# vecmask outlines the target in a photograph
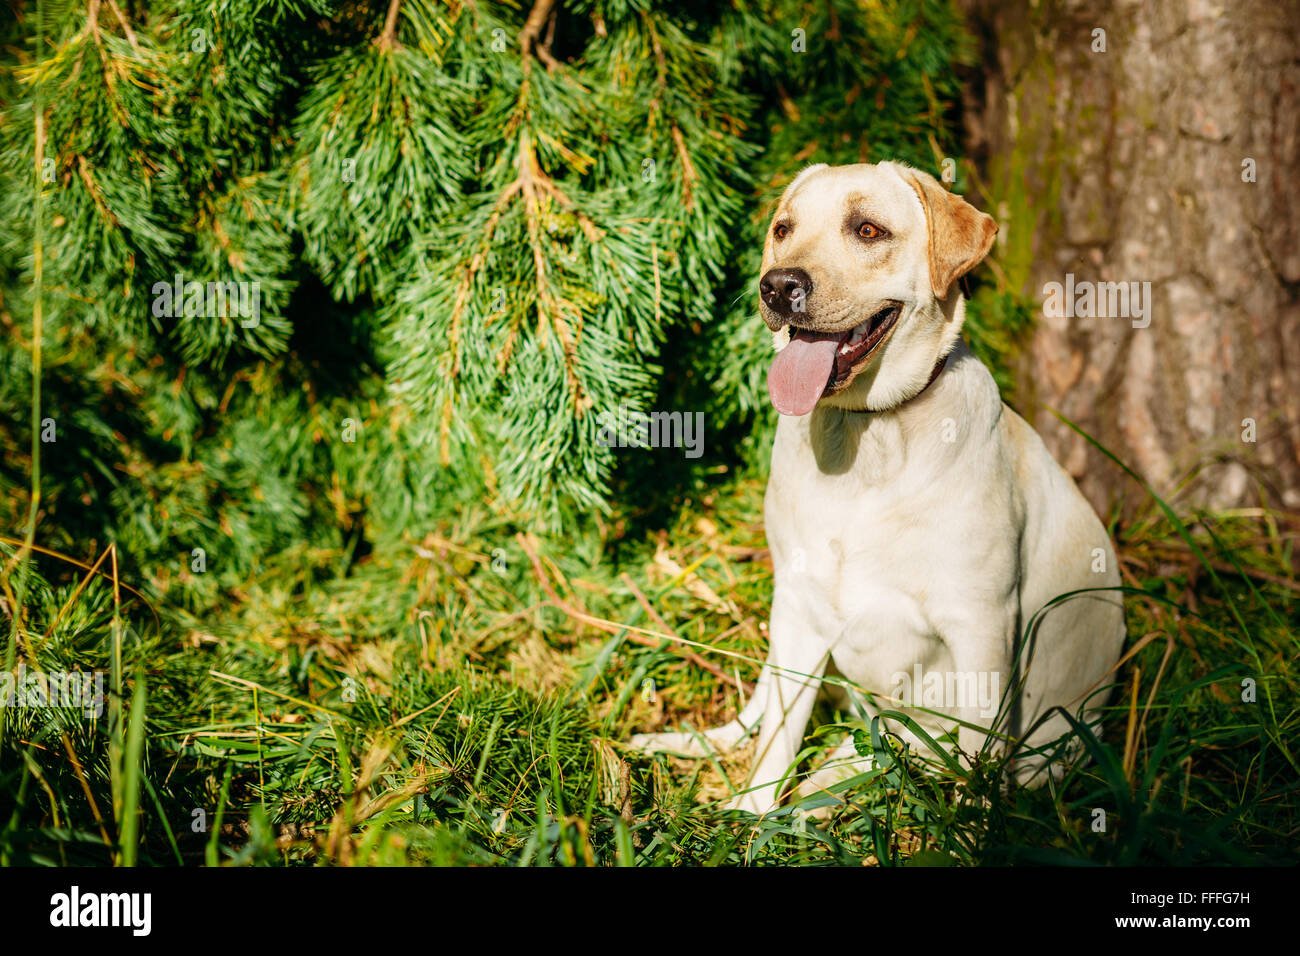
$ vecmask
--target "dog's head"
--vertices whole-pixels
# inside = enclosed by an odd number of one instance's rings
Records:
[[[964,314],[955,282],[987,255],[997,230],[995,220],[944,189],[931,175],[888,161],[877,165],[813,166],[803,171],[787,188],[776,211],[765,243],[760,282],[761,316],[773,332],[778,354],[769,373],[769,392],[776,409],[787,415],[806,415],[821,401],[851,410],[891,408],[922,390],[937,362],[955,344]]]

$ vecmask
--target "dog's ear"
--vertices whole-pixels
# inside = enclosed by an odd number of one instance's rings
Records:
[[[903,174],[920,199],[927,220],[929,264],[932,287],[937,298],[946,299],[951,284],[976,266],[989,253],[998,229],[996,221],[990,216],[976,209],[959,196],[949,192],[929,174],[912,169],[904,169]]]

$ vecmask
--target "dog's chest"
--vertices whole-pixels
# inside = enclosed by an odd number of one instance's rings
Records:
[[[851,467],[838,467],[835,460],[813,454],[806,432],[788,428],[778,437],[765,504],[765,519],[776,575],[776,601],[791,609],[787,616],[835,647],[837,667],[855,666],[853,658],[877,660],[882,652],[925,656],[930,642],[942,642],[955,609],[978,602],[981,583],[1005,576],[1007,556],[989,549],[990,542],[1006,542],[1004,506],[976,489],[977,481],[949,479],[956,470],[981,467],[975,460],[942,467],[940,481],[931,467],[917,468],[918,455],[898,455],[892,462],[877,448],[859,444]]]
[[[933,528],[917,524],[911,508],[901,506],[889,492],[869,491],[832,479],[813,482],[804,494],[768,493],[766,522],[778,589],[790,592],[819,632],[831,636],[866,614],[877,622],[923,629],[927,605],[936,590],[942,591],[943,567],[934,559],[938,541]]]

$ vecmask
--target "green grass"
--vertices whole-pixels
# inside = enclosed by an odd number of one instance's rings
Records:
[[[910,753],[889,736],[820,705],[801,770],[842,733],[876,754],[876,769],[841,788],[757,820],[719,809],[744,778],[744,757],[697,761],[641,757],[621,745],[633,732],[683,724],[701,728],[729,718],[740,702],[736,682],[756,679],[771,581],[761,526],[761,477],[742,474],[693,487],[672,528],[634,540],[540,540],[513,533],[528,522],[481,505],[421,539],[373,552],[336,577],[314,575],[290,552],[247,583],[222,614],[199,617],[133,597],[104,560],[95,573],[38,552],[21,606],[6,581],[6,608],[22,607],[8,650],[29,669],[103,669],[109,705],[96,721],[61,709],[4,709],[0,755],[0,861],[6,864],[167,865],[674,865],[1210,864],[1298,862],[1296,583],[1291,567],[1300,520],[1264,509],[1183,516],[1160,500],[1115,532],[1124,575],[1130,639],[1100,740],[1084,734],[1092,759],[1049,788],[1005,789],[996,759],[965,765],[937,753]],[[1254,681],[1255,700],[1242,700],[1244,680]],[[830,807],[829,820],[796,812]]]

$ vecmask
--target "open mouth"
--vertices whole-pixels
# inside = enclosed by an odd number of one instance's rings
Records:
[[[901,305],[895,304],[883,308],[861,323],[843,332],[826,333],[790,326],[790,342],[775,358],[769,372],[769,394],[778,411],[787,415],[804,415],[809,413],[821,398],[842,390],[884,342],[901,314]]]
[[[835,354],[834,371],[827,385],[827,393],[832,392],[846,384],[853,370],[867,359],[881,343],[900,315],[901,308],[896,305],[884,308],[843,335],[840,340],[840,346]],[[792,330],[792,338],[797,332],[804,335],[804,330]]]

